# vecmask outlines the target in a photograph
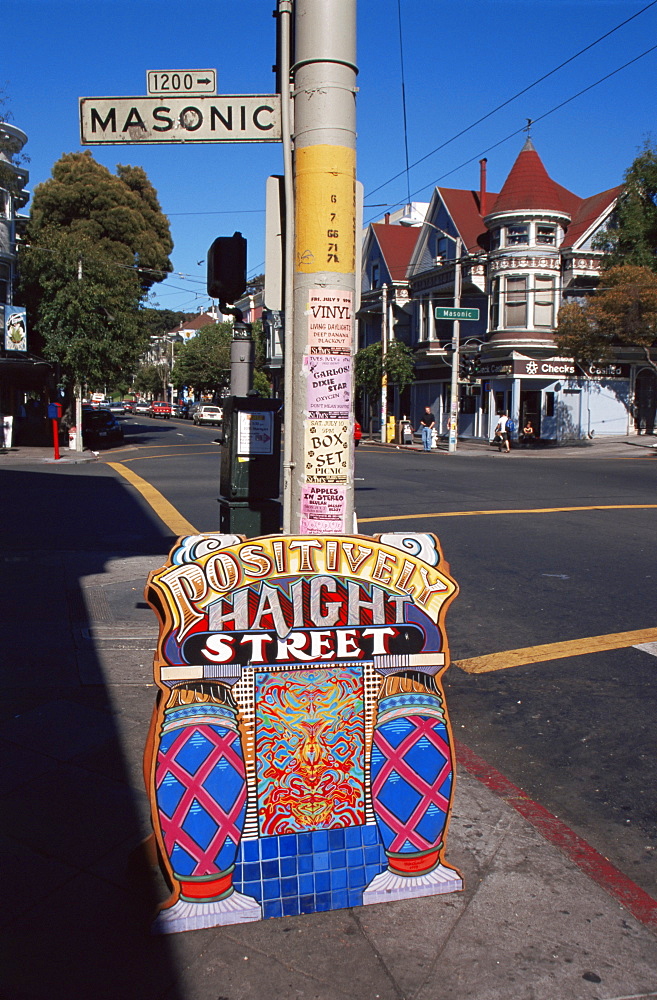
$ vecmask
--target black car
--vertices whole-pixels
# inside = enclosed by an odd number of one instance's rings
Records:
[[[123,428],[113,413],[106,409],[84,409],[82,415],[82,438],[84,446],[92,449],[105,445],[118,444],[123,443],[124,437]]]

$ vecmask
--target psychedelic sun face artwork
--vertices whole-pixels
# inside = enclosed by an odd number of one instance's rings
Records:
[[[381,535],[268,536],[247,540],[235,535],[205,534],[180,538],[165,566],[150,575],[145,594],[161,624],[153,671],[159,694],[145,758],[154,832],[172,896],[159,911],[153,930],[168,933],[455,891],[463,887],[460,875],[443,860],[453,787],[453,760],[449,724],[440,677],[450,661],[444,623],[447,607],[458,592],[434,535],[392,532]]]

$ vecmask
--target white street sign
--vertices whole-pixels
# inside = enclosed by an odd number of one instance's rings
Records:
[[[147,71],[147,94],[152,95],[160,95],[172,96],[190,94],[216,94],[216,69],[203,69],[201,70],[156,70]]]
[[[82,144],[194,143],[219,142],[237,143],[244,142],[281,142],[280,99],[278,95],[217,96],[80,98],[80,127]]]

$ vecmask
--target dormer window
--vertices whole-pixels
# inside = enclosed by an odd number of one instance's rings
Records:
[[[380,267],[379,263],[373,263],[371,269],[371,288],[374,289],[378,288],[380,285]]]
[[[556,226],[550,225],[542,225],[538,224],[536,230],[536,241],[537,245],[545,245],[556,246]]]
[[[507,238],[506,242],[508,246],[527,245],[529,242],[529,227],[526,225],[507,226]]]

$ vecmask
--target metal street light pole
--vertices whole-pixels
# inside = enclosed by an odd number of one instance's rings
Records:
[[[457,449],[459,405],[458,392],[458,381],[460,362],[460,320],[453,319],[451,389],[448,446],[448,453],[454,453]],[[459,309],[462,289],[462,240],[460,236],[455,237],[431,222],[425,220],[422,224],[430,227],[455,244],[455,267],[454,308]],[[416,220],[409,214],[402,217],[399,221],[400,225],[409,226],[416,225]]]

